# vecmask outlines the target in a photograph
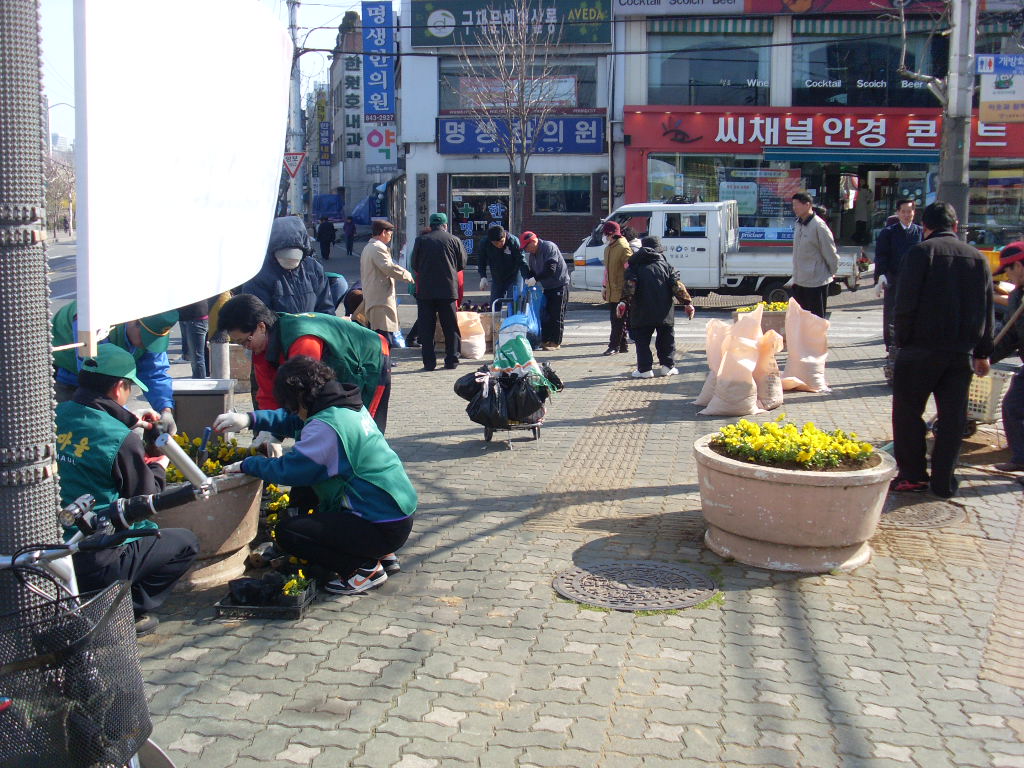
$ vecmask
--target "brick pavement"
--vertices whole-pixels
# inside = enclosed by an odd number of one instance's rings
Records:
[[[1020,567],[1024,536],[1019,520],[1019,486],[974,464],[962,469],[964,522],[940,530],[881,529],[873,562],[851,574],[814,576],[766,572],[723,561],[701,546],[702,521],[690,444],[731,419],[700,417],[692,403],[704,377],[702,353],[687,349],[677,378],[626,380],[633,358],[599,356],[604,345],[569,341],[549,358],[568,386],[555,400],[537,443],[524,432],[487,444],[450,388],[459,371],[419,372],[417,350],[399,351],[388,434],[421,494],[416,529],[403,554],[403,572],[371,595],[323,600],[300,623],[214,621],[211,594],[175,596],[156,635],[141,639],[156,738],[181,766],[364,766],[375,768],[582,766],[625,768],[636,766],[1024,766]],[[718,580],[723,599],[696,609],[647,615],[594,610],[560,599],[549,586],[554,573],[593,556],[682,561]],[[855,429],[872,443],[889,441],[888,390],[879,383],[880,342],[833,348],[828,371],[833,395],[794,394],[783,408],[792,419]],[[877,312],[877,304],[860,292],[833,314]],[[989,462],[984,433],[972,443]]]

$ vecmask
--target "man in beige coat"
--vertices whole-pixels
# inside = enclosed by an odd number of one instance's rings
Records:
[[[369,327],[387,338],[389,343],[393,343],[393,333],[399,329],[398,310],[396,295],[395,280],[414,282],[413,275],[391,259],[390,247],[395,226],[387,220],[373,220],[371,227],[371,237],[362,252],[360,262],[360,276],[363,294],[363,308]]]

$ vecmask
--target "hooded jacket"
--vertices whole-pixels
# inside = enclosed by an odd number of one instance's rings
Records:
[[[674,324],[675,315],[673,303],[675,297],[685,304],[692,302],[690,296],[681,282],[678,272],[670,266],[661,253],[650,248],[642,248],[630,258],[624,277],[625,283],[622,300],[630,300],[630,322],[633,327],[667,325]]]
[[[294,314],[317,312],[333,315],[335,308],[332,301],[328,282],[322,267],[311,255],[313,250],[310,238],[302,221],[294,216],[276,218],[273,223],[264,263],[259,273],[243,286],[242,292],[255,295],[273,311]],[[274,255],[278,249],[297,248],[303,252],[302,260],[294,270],[284,269],[278,262]]]

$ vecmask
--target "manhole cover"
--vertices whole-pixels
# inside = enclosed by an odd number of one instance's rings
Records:
[[[673,563],[650,561],[601,561],[574,568],[557,575],[553,581],[553,589],[566,598],[586,604],[622,611],[661,610],[679,609],[696,605],[713,597],[717,590],[716,584],[708,577]]]
[[[948,502],[909,497],[893,494],[887,497],[880,523],[882,527],[925,529],[940,528],[961,523],[966,518],[963,508]]]

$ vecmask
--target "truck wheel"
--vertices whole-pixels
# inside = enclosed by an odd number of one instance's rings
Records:
[[[761,295],[764,301],[771,303],[781,302],[783,303],[788,302],[791,294],[782,282],[775,281],[762,286]]]

